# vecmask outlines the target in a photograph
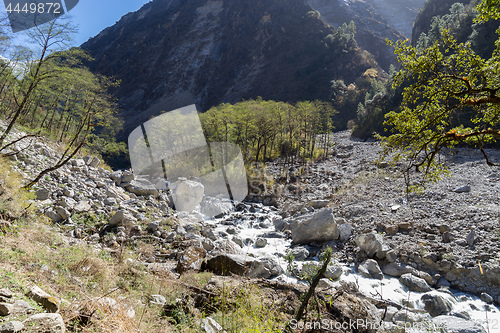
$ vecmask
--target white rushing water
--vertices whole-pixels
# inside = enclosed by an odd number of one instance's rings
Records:
[[[279,263],[286,273],[288,263],[284,257],[292,248],[291,240],[287,238],[266,238],[268,244],[264,247],[258,248],[253,245],[257,238],[276,231],[272,220],[279,217],[276,213],[257,210],[253,215],[253,219],[245,214],[235,219],[230,218],[209,220],[205,222],[215,225],[215,233],[225,231],[229,225],[224,223],[224,220],[232,221],[240,233],[236,234],[244,241],[250,239],[249,244],[243,248],[244,253],[257,258],[262,257],[272,257]],[[411,304],[412,308],[423,310],[425,305],[421,300],[422,293],[409,291],[397,278],[385,275],[382,280],[366,278],[358,274],[355,267],[342,264],[343,274],[334,284],[340,287],[340,281],[355,283],[362,294],[377,299],[389,300],[398,304]],[[480,323],[488,333],[500,332],[500,309],[494,305],[488,304],[476,296],[451,289],[450,293],[434,290],[428,293],[442,296],[453,304],[453,308],[450,314],[459,314],[468,315],[472,321]],[[275,278],[281,282],[294,283],[305,283],[287,274],[283,274]],[[297,261],[293,264],[300,269],[302,265],[312,261]],[[408,329],[405,332],[423,332],[428,330]],[[427,319],[432,318],[427,315]]]

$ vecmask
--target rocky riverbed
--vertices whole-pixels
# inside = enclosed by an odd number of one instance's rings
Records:
[[[327,246],[334,248],[334,259],[320,285],[323,290],[339,288],[339,280],[349,281],[371,298],[373,304],[384,301],[386,307],[372,307],[370,311],[377,311],[376,316],[393,325],[402,322],[460,323],[470,328],[469,332],[498,329],[500,294],[499,170],[486,165],[480,154],[472,150],[460,149],[456,155],[441,156],[448,162],[452,176],[430,186],[420,194],[405,195],[403,181],[395,170],[384,163],[377,164],[379,143],[352,140],[348,132],[333,134],[331,156],[314,164],[287,168],[284,174],[279,163],[270,164],[260,171],[267,174],[250,184],[261,191],[230,211],[231,204],[220,199],[200,197],[196,181],[182,180],[167,188],[165,182],[135,175],[129,170],[112,171],[101,168],[99,159],[91,156],[76,158],[66,165],[43,178],[34,190],[34,204],[70,242],[88,242],[97,249],[113,252],[119,251],[120,247],[146,240],[154,245],[154,249],[140,254],[139,259],[153,271],[162,271],[175,277],[187,271],[208,270],[220,275],[235,274],[255,278],[273,279],[282,283],[301,283],[297,277],[311,265],[318,265],[318,254]],[[27,180],[59,158],[57,147],[46,142],[38,141],[31,145],[12,147],[20,152],[12,157],[14,168]],[[195,197],[195,205],[186,202],[189,212],[172,210],[172,195],[183,196]],[[210,219],[204,212],[227,210],[227,215]],[[492,158],[500,159],[500,152],[490,151]],[[487,322],[481,320],[483,314],[489,315]]]

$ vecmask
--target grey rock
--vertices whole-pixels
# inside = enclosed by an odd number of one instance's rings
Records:
[[[399,279],[400,282],[407,287],[410,291],[421,292],[427,292],[432,290],[432,289],[427,283],[424,279],[415,276],[409,273],[405,274],[403,274]]]
[[[88,165],[90,164],[93,159],[93,157],[91,156],[86,156],[82,158],[85,164]]]
[[[190,212],[194,210],[196,206],[200,204],[203,198],[204,192],[204,187],[201,183],[184,179],[174,183],[175,188],[173,192],[173,199],[176,210]]]
[[[55,313],[59,311],[59,309],[60,301],[56,298],[50,295],[37,286],[32,286],[29,291],[27,295],[32,299],[41,305],[48,311],[52,313]]]
[[[292,236],[292,243],[297,244],[307,244],[313,242],[324,242],[339,239],[340,233],[334,218],[333,211],[331,208],[326,208],[314,213],[301,216],[291,221],[289,226]]]
[[[75,195],[74,191],[71,189],[68,189],[64,190],[63,194],[68,197],[71,198]]]
[[[159,221],[153,221],[155,222],[150,222],[148,225],[148,226],[146,230],[151,233],[153,233],[157,231],[159,227]]]
[[[231,202],[227,200],[223,200],[219,198],[208,198],[202,202],[202,212],[206,215],[211,217],[229,213],[233,211],[234,210],[234,206]]]
[[[49,190],[45,188],[41,188],[36,191],[36,199],[39,200],[43,200],[41,201],[48,199],[50,195],[50,191]]]
[[[295,260],[301,261],[304,260],[309,257],[309,252],[305,247],[301,246],[297,247],[295,247],[292,251],[293,257],[294,255]]]
[[[436,284],[436,288],[440,288],[443,287],[447,288],[451,287],[451,286],[450,282],[443,277],[440,277]]]
[[[0,290],[0,296],[7,298],[12,298],[13,296],[13,294],[9,289],[3,288],[1,289]]]
[[[376,256],[380,259],[384,259],[386,254],[390,249],[384,242],[382,234],[375,233],[366,233],[368,234],[363,234],[356,237],[355,241],[356,245],[370,257]]]
[[[137,222],[137,219],[131,215],[131,214],[124,210],[119,210],[112,216],[109,222],[109,225],[113,227],[114,226],[122,226],[129,227],[133,225]]]
[[[87,201],[81,201],[76,205],[74,206],[73,210],[79,213],[86,212],[87,212],[91,210],[92,208],[89,202]]]
[[[37,332],[52,333],[65,333],[66,330],[63,319],[60,314],[56,313],[42,313],[31,316],[23,322],[24,325],[36,330]]]
[[[325,207],[331,202],[327,200],[311,200],[308,204],[308,206],[313,208],[316,209],[320,209]]]
[[[339,238],[340,238],[341,241],[347,241],[352,235],[352,231],[353,229],[351,225],[347,223],[342,223],[344,224],[339,224],[338,227],[340,234]]]
[[[331,281],[332,280],[325,278],[321,278],[318,283],[317,288],[321,291],[335,290],[336,288],[335,283]]]
[[[206,251],[203,247],[189,246],[183,253],[181,257],[178,262],[177,269],[176,267],[177,272],[182,273],[189,271],[199,271],[206,255]]]
[[[58,206],[55,209],[56,213],[60,215],[62,219],[63,220],[64,220],[68,219],[71,215],[71,213],[66,209],[62,207]]]
[[[437,317],[436,316],[448,314],[453,308],[452,302],[448,300],[444,297],[440,295],[432,294],[428,293],[423,295],[422,295],[421,299],[424,305],[425,310],[433,317]]]
[[[466,193],[471,191],[471,186],[467,185],[459,187],[453,189],[452,191],[456,193]]]
[[[466,241],[469,246],[473,246],[475,239],[475,231],[473,230],[472,229],[468,235],[467,234]]]
[[[281,267],[277,261],[273,258],[260,258],[251,262],[249,270],[247,276],[251,278],[266,278],[266,279],[280,275],[284,273],[283,269]]]
[[[117,199],[112,197],[107,197],[109,198],[104,199],[103,204],[107,206],[112,206],[116,204],[117,204]]]
[[[328,265],[326,270],[324,274],[324,277],[328,279],[336,280],[336,279],[340,278],[343,273],[342,267],[337,265],[333,265],[331,264],[329,265]]]
[[[258,248],[262,248],[266,246],[267,244],[267,240],[264,238],[258,237],[255,242],[255,246]]]
[[[238,245],[243,248],[244,246],[244,244],[242,238],[238,236],[234,236],[230,239]]]
[[[127,170],[123,172],[120,179],[121,181],[121,183],[129,183],[134,180],[135,180],[135,178],[134,174],[130,171]],[[119,174],[118,173],[113,176],[114,177],[115,177]]]
[[[127,189],[126,190],[139,196],[152,196],[156,199],[159,195],[159,194],[158,190],[147,180],[141,179],[139,180],[134,180],[130,181],[129,185],[125,187]]]
[[[363,276],[369,278],[373,278],[381,280],[383,279],[383,274],[378,264],[375,260],[371,259],[367,259],[367,260],[362,263],[362,264],[358,266],[358,272]]]
[[[18,321],[11,321],[6,323],[5,323],[1,326],[0,327],[0,333],[14,333],[22,331],[24,327],[23,323],[22,323]]]
[[[488,294],[484,292],[480,295],[481,300],[489,304],[492,304],[494,301],[493,297]]]
[[[61,216],[56,212],[50,209],[49,210],[44,213],[44,214],[54,222],[59,222],[63,220]]]
[[[70,197],[64,197],[59,200],[58,200],[57,204],[64,208],[71,210],[77,203],[75,200]]]
[[[101,162],[97,157],[95,157],[90,161],[89,165],[92,167],[96,167],[95,168],[99,166]]]
[[[0,303],[0,316],[7,316],[11,315],[14,311],[14,307],[12,304],[6,303]]]
[[[212,333],[225,332],[221,326],[221,325],[216,322],[213,318],[209,317],[202,319],[201,327],[202,331],[203,332],[208,333]]]
[[[150,303],[153,304],[163,305],[167,303],[167,301],[165,297],[161,295],[151,295],[150,298]]]
[[[486,330],[479,324],[472,321],[467,320],[453,316],[442,315],[442,316],[433,317],[432,321],[436,326],[444,328],[444,332],[457,333],[486,333]]]

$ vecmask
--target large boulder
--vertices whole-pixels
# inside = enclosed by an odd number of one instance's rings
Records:
[[[52,296],[37,286],[32,286],[29,291],[27,295],[32,299],[38,303],[49,312],[54,313],[58,312],[60,303],[59,299],[56,298]]]
[[[246,276],[253,278],[266,278],[266,279],[280,275],[284,273],[284,271],[276,260],[272,258],[260,258],[255,260],[250,263],[250,267]]]
[[[159,195],[159,192],[153,184],[147,180],[143,179],[139,179],[135,180],[132,180],[125,188],[126,190],[139,196],[152,196],[156,199]]]
[[[358,272],[363,276],[369,278],[373,278],[381,280],[383,279],[383,274],[378,264],[375,260],[371,259],[368,259],[362,263],[358,268]]]
[[[400,283],[406,286],[410,291],[419,292],[427,292],[432,290],[432,289],[424,279],[415,276],[410,273],[406,273],[408,274],[403,274],[399,279]]]
[[[400,263],[396,263],[394,262],[388,264],[384,266],[382,270],[384,274],[394,277],[399,277],[403,275],[404,274],[411,273],[415,273],[416,275],[416,269],[408,265]]]
[[[382,235],[377,233],[365,233],[367,234],[362,234],[356,237],[355,241],[356,245],[370,257],[372,257],[375,255],[380,259],[384,259],[386,254],[390,249],[384,242]]]
[[[60,314],[56,313],[41,313],[28,317],[23,323],[24,326],[30,328],[30,331],[36,332],[53,333],[62,333],[66,332],[66,330],[63,319]]]
[[[251,262],[248,262],[254,260],[244,255],[222,254],[217,256],[206,261],[202,267],[202,269],[207,270],[214,273],[218,275],[229,275],[234,274],[243,276],[247,271]]]
[[[206,255],[206,250],[200,247],[190,246],[183,253],[181,257],[178,262],[177,268],[176,269],[178,273],[183,273],[191,270],[195,271],[199,271],[202,265],[204,259]]]
[[[206,215],[212,217],[224,214],[228,214],[234,210],[234,205],[229,200],[225,200],[218,198],[208,198],[203,202],[202,207],[203,211],[202,212]]]
[[[288,227],[292,235],[292,243],[297,244],[308,244],[314,242],[325,242],[338,239],[340,234],[337,224],[334,217],[333,211],[330,207],[317,212],[301,216],[291,221]]]
[[[117,226],[121,226],[130,227],[136,223],[137,219],[134,217],[128,212],[124,210],[119,210],[112,216],[109,222],[109,226],[113,227]]]
[[[424,304],[425,309],[432,317],[436,317],[442,315],[448,314],[453,308],[453,303],[441,295],[431,293],[427,293],[422,295],[421,299]]]
[[[203,198],[204,192],[204,187],[201,183],[194,181],[183,179],[173,184],[173,198],[175,207],[177,211],[183,211],[190,212],[194,210],[196,206],[200,204]]]

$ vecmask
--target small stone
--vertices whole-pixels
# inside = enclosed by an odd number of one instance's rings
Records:
[[[56,213],[60,215],[63,220],[65,220],[71,216],[69,215],[71,215],[69,211],[62,207],[59,206],[54,209],[56,209]]]
[[[50,191],[44,188],[43,188],[36,190],[36,196],[37,200],[43,200],[41,201],[48,199],[50,195]]]
[[[441,235],[442,234],[446,232],[450,232],[451,230],[450,226],[446,225],[442,224],[444,225],[440,225],[439,227]]]
[[[445,231],[442,235],[442,241],[445,243],[450,243],[451,241],[451,233],[449,231]]]
[[[52,210],[49,210],[45,212],[45,216],[46,216],[52,220],[54,222],[58,222],[62,221],[62,217],[56,212]]]
[[[325,278],[334,280],[340,278],[343,273],[342,266],[332,265],[331,264],[327,266],[327,270],[325,271],[324,276]]]
[[[390,263],[392,263],[396,261],[398,257],[397,252],[393,249],[392,249],[386,253],[386,260]]]
[[[13,313],[14,309],[14,307],[12,304],[4,303],[0,303],[0,316],[7,316]]]
[[[267,244],[267,240],[264,238],[259,237],[259,239],[258,237],[255,243],[255,246],[258,248],[262,248],[266,246]]]
[[[452,190],[453,192],[458,193],[467,193],[471,191],[471,186],[467,185],[459,187],[458,187]]]
[[[96,157],[94,157],[89,164],[92,167],[98,167],[100,165],[101,161]]]
[[[402,222],[398,224],[398,228],[402,230],[406,231],[410,229],[411,225],[409,222]]]
[[[0,326],[0,333],[13,333],[20,332],[24,327],[23,323],[22,323],[18,321],[10,321]]]
[[[299,247],[297,247],[292,250],[292,253],[296,261],[302,261],[309,257],[309,252],[305,247],[301,246]]]
[[[390,235],[395,234],[397,233],[399,228],[397,227],[399,226],[387,226],[385,229],[386,233]]]
[[[475,239],[475,232],[476,231],[472,230],[471,231],[466,238],[466,241],[469,246],[473,246]]]
[[[492,304],[494,301],[493,297],[488,294],[484,292],[480,295],[481,300],[489,304]]]
[[[9,289],[3,288],[1,289],[0,290],[0,296],[2,296],[8,298],[12,298],[13,294]]]
[[[150,298],[150,303],[153,304],[163,305],[167,303],[167,301],[164,296],[160,295],[151,295]]]
[[[159,227],[159,222],[157,221],[153,221],[155,222],[150,222],[148,225],[147,229],[146,230],[151,233],[153,233],[157,231]]]
[[[391,206],[391,212],[393,212],[393,213],[398,211],[401,207],[400,205],[395,205]]]

